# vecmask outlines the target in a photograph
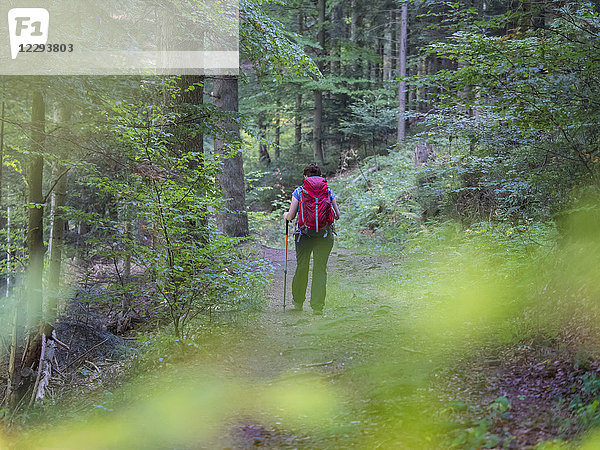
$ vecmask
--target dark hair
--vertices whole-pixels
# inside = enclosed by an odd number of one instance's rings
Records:
[[[303,175],[308,177],[317,176],[322,176],[321,170],[316,163],[312,163],[305,167],[303,171]]]

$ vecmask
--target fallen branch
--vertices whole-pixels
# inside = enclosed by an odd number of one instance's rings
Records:
[[[47,339],[50,339],[54,341],[54,342],[65,349],[70,351],[70,347],[66,344],[59,340],[55,335],[55,333],[54,332],[52,336]]]
[[[375,166],[369,169],[364,172],[361,169],[361,174],[354,179],[352,180],[352,184],[354,184],[360,180],[363,177],[368,184],[368,182],[365,176],[365,173],[371,173],[379,170],[379,166]]]
[[[87,363],[91,365],[96,371],[96,372],[100,373],[101,371],[99,367],[91,361],[87,360],[84,362]]]
[[[71,366],[76,362],[77,362],[87,355],[95,349],[106,342],[110,339],[110,338],[111,337],[107,338],[101,342],[95,345],[84,353],[72,361],[68,364],[62,369],[63,371],[70,367]]]

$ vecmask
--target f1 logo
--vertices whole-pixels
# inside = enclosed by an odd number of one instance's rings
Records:
[[[9,32],[10,36],[11,54],[12,59],[16,59],[17,55],[24,45],[39,45],[46,44],[48,38],[49,20],[49,12],[43,8],[14,8],[8,11]]]

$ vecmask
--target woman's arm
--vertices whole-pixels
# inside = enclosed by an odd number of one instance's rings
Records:
[[[337,204],[336,198],[333,198],[332,203],[335,215],[335,220],[338,220],[340,217],[340,213],[339,208]]]
[[[293,197],[288,211],[284,214],[284,219],[290,221],[292,221],[295,217],[298,210],[299,202],[295,197]]]

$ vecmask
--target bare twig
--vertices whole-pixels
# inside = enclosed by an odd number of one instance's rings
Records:
[[[76,362],[80,360],[87,355],[92,351],[101,345],[107,342],[110,338],[111,337],[107,338],[101,342],[95,345],[84,353],[75,359],[64,367],[63,370],[65,370],[70,367]]]
[[[377,165],[374,167],[370,168],[364,172],[362,170],[359,165],[359,169],[361,173],[359,176],[352,180],[352,185],[360,180],[360,178],[364,178],[367,184],[368,185],[369,185],[369,181],[367,179],[365,175],[365,173],[371,173],[379,170],[379,168]]]
[[[51,339],[57,344],[67,350],[70,350],[70,347],[66,344],[61,341],[54,335],[48,338]]]
[[[70,168],[66,168],[63,172],[58,175],[51,186],[47,193],[43,198],[42,204],[43,203],[47,203],[48,199],[52,192],[55,187],[62,178],[69,172]]]

